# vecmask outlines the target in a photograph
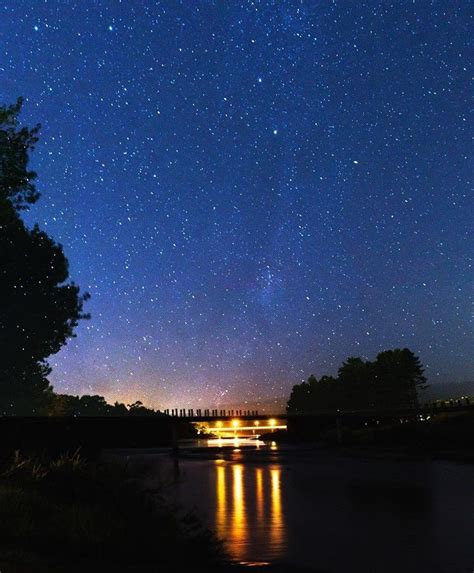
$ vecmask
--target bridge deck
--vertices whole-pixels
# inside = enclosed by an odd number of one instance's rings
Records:
[[[263,414],[264,413],[237,415],[219,415],[219,413],[206,415],[191,415],[183,414],[165,416],[166,419],[185,420],[192,422],[211,422],[219,420],[223,422],[237,420],[243,422],[247,420],[251,421],[256,420],[288,420],[294,418],[312,417],[331,418],[337,417],[358,418],[376,418],[381,419],[406,418],[418,415],[426,415],[447,412],[453,412],[474,411],[474,404],[469,403],[465,404],[448,406],[427,406],[416,409],[401,409],[369,410],[323,410],[307,413],[285,413]]]

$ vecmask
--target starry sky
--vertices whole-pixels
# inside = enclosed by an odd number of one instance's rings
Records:
[[[292,386],[310,375],[334,374],[342,361],[351,354],[372,359],[383,349],[408,346],[420,356],[430,383],[473,379],[473,336],[469,302],[472,291],[472,200],[468,192],[472,169],[469,144],[469,1],[384,1],[218,1],[6,0],[0,10],[0,102],[9,103],[24,95],[24,123],[42,123],[42,137],[32,160],[42,197],[26,217],[29,224],[36,222],[65,247],[72,279],[93,296],[86,306],[93,318],[79,326],[76,338],[51,359],[53,384],[59,392],[104,394],[108,400],[141,401],[155,407],[210,407],[287,396]]]

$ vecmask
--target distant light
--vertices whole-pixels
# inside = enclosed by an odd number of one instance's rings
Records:
[[[276,420],[274,419],[270,419],[269,422],[270,426],[275,426],[276,424]]]
[[[276,129],[274,129],[273,132],[274,135],[277,135],[278,134],[278,130]]]
[[[36,31],[40,30],[39,29],[39,28],[36,24],[34,27],[35,32]]]
[[[216,423],[216,427],[220,427],[219,428],[223,426],[223,422],[221,421],[217,421]]]
[[[353,163],[357,165],[359,162],[357,160],[353,160]]]
[[[111,25],[109,25],[108,28],[109,31],[113,31],[113,26]]]
[[[257,426],[259,426],[259,422],[257,419],[255,422],[254,420],[254,425]]]
[[[239,426],[239,420],[233,420],[232,422],[232,426],[236,428],[237,427]]]

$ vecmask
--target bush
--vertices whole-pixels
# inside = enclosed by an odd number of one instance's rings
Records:
[[[46,563],[50,570],[110,570],[159,570],[184,570],[197,564],[211,570],[225,562],[221,548],[211,533],[204,529],[195,518],[178,519],[157,497],[145,494],[136,482],[127,475],[125,470],[114,466],[86,463],[77,452],[70,456],[63,456],[55,460],[41,460],[15,455],[15,459],[0,473],[0,547],[3,556],[10,555],[10,568],[0,558],[0,568],[4,571],[32,571]],[[22,561],[26,561],[24,569],[18,568]]]

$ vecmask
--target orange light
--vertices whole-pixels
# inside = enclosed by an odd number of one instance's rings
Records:
[[[220,428],[223,427],[223,422],[221,421],[217,421],[216,423],[216,427]]]
[[[270,426],[275,426],[276,424],[276,420],[274,419],[270,419],[269,422]]]
[[[259,422],[257,419],[254,423],[255,426],[259,426]]]
[[[232,421],[232,425],[235,429],[236,428],[239,426],[239,420],[234,420]]]

